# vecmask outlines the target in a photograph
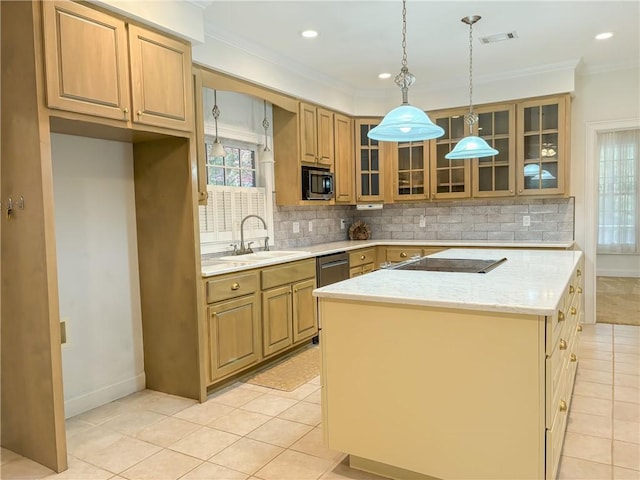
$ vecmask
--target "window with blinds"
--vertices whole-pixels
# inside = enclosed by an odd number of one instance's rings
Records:
[[[265,189],[261,187],[235,187],[207,185],[208,197],[207,206],[200,206],[200,227],[202,243],[216,243],[223,242],[227,245],[232,242],[240,240],[240,223],[243,218],[252,214],[258,215],[268,222],[266,195]],[[261,247],[266,236],[273,238],[258,219],[252,218],[246,221],[244,227],[244,242],[261,240]]]

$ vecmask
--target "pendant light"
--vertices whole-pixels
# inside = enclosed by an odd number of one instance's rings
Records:
[[[212,109],[212,113],[214,118],[215,128],[215,139],[211,151],[211,155],[215,157],[224,157],[226,154],[224,147],[220,141],[218,137],[218,119],[220,115],[220,110],[217,104],[217,93],[214,88],[214,105]]]
[[[402,46],[403,50],[402,65],[401,71],[394,79],[395,83],[402,89],[402,104],[392,110],[385,116],[380,124],[369,131],[367,136],[373,140],[399,142],[419,141],[437,138],[444,134],[444,130],[431,121],[425,112],[413,106],[408,103],[408,89],[415,81],[414,75],[410,73],[407,67],[406,36],[406,0],[403,0]]]
[[[268,148],[268,129],[270,125],[267,118],[267,104],[265,99],[264,102],[264,118],[262,123],[265,133],[265,142],[263,151],[261,157],[261,162],[269,162],[273,163],[274,159],[272,151]]]
[[[478,115],[473,112],[473,108],[472,95],[473,91],[472,76],[472,59],[473,37],[472,33],[473,25],[482,18],[477,15],[461,18],[462,22],[469,25],[469,113],[465,115],[465,122],[469,127],[470,131],[470,135],[460,140],[452,151],[444,157],[448,159],[464,159],[479,158],[493,156],[500,152],[488,145],[486,141],[480,137],[474,135],[474,126],[478,121]]]

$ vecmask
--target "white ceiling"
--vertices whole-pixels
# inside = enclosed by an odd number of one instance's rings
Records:
[[[586,73],[638,66],[640,57],[640,1],[447,1],[407,0],[407,48],[409,69],[417,78],[416,87],[434,89],[455,85],[468,85],[468,26],[460,21],[462,17],[477,14],[483,17],[474,27],[473,62],[474,84],[531,73],[548,71],[573,66]],[[204,7],[205,28],[208,35],[296,72],[350,89],[361,89],[369,91],[397,89],[392,78],[400,71],[402,55],[401,39],[402,1],[330,1],[201,1],[197,3]],[[517,33],[518,39],[484,45],[479,42],[478,37],[513,31]],[[320,34],[315,40],[303,39],[299,33],[306,29],[316,29]],[[593,36],[604,31],[614,32],[614,38],[598,42]],[[391,72],[392,79],[381,80],[376,77],[381,72]]]

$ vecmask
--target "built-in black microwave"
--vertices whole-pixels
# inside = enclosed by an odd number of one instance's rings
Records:
[[[320,169],[316,167],[306,167],[302,166],[302,198],[306,200],[329,200],[334,198],[334,174],[327,169]]]

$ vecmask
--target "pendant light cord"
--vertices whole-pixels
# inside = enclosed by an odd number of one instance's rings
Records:
[[[476,15],[474,16],[466,17],[462,19],[463,22],[469,25],[469,112],[465,116],[465,122],[469,127],[471,136],[474,132],[474,124],[478,122],[479,116],[473,112],[473,102],[472,98],[473,94],[473,24],[477,22],[481,17]]]
[[[408,104],[408,89],[415,81],[415,76],[409,72],[407,65],[406,36],[406,0],[403,0],[403,4],[402,15],[403,19],[402,26],[402,47],[403,51],[401,72],[395,77],[394,82],[401,88],[402,94],[402,104]]]
[[[218,117],[220,116],[220,112],[219,108],[217,104],[217,93],[215,89],[214,90],[214,106],[212,109],[212,114],[214,118],[215,122],[215,131],[216,141],[218,138]]]
[[[268,136],[267,132],[270,125],[267,118],[267,113],[266,100],[264,100],[264,118],[262,124],[263,127],[265,131],[265,146],[264,150],[269,152],[268,141]]]

